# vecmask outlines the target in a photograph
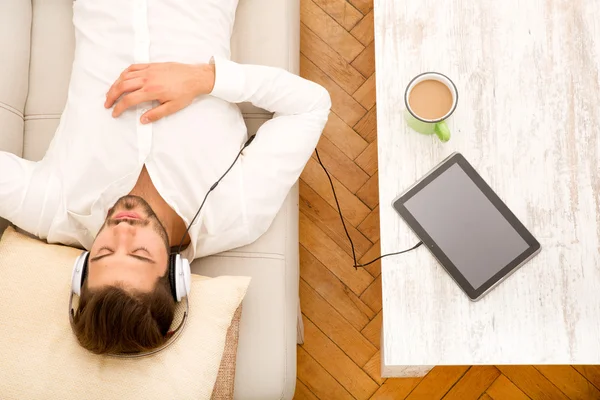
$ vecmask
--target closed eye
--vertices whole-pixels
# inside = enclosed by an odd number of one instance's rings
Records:
[[[149,252],[147,248],[142,246],[137,248],[128,256],[144,262],[155,264],[155,261],[149,258],[144,257],[134,254],[140,252],[144,252],[151,257],[151,253]],[[97,251],[100,253],[103,251],[107,251],[107,253],[99,255],[95,257],[90,259],[90,262],[98,261],[115,253],[114,251],[108,247],[104,246]]]
[[[145,262],[152,263],[154,264],[156,262],[152,260],[152,259],[144,257],[139,256],[134,254],[130,254],[130,257],[132,257]],[[139,251],[144,252],[150,257],[152,256],[146,247],[140,247],[138,248],[137,248],[131,253],[135,253]]]
[[[147,248],[145,247],[139,247],[135,249],[132,253],[135,253],[139,251],[143,251],[149,255],[150,257],[151,255]]]
[[[109,255],[114,253],[115,252],[111,249],[105,246],[104,246],[100,248],[97,253],[101,253],[104,250],[109,252],[92,258],[91,257],[90,262],[94,262],[99,260]]]

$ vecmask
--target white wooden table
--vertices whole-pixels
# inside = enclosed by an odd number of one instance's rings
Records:
[[[524,364],[600,364],[600,0],[408,0],[375,0],[375,24],[381,235],[383,254],[411,247],[419,240],[391,207],[391,201],[453,151],[461,152],[543,245],[541,253],[478,302],[472,304],[424,246],[408,254],[387,258],[382,261],[383,316],[382,349],[382,376],[422,376],[434,365]],[[449,122],[453,137],[448,143],[410,131],[403,122],[403,92],[410,79],[423,71],[438,71],[454,79],[459,91],[459,106]]]

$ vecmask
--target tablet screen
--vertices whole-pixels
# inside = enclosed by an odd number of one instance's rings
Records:
[[[404,203],[405,207],[455,266],[475,290],[487,281],[525,251],[529,246],[522,236],[518,233],[456,162]]]

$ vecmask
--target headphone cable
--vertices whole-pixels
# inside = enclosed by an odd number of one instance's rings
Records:
[[[353,260],[354,262],[354,268],[357,269],[360,267],[363,268],[385,257],[402,254],[416,249],[422,245],[422,241],[419,242],[414,246],[409,249],[397,252],[385,254],[378,257],[366,263],[362,264],[358,264],[354,244],[347,229],[345,222],[337,196],[332,179],[329,173],[323,164],[321,160],[317,149],[315,147],[315,153],[318,161],[321,166],[325,172],[329,180],[340,217],[344,230],[349,241],[351,246]]]
[[[351,245],[352,255],[355,269],[365,267],[385,257],[402,254],[414,250],[423,244],[421,241],[409,249],[397,252],[382,255],[364,264],[359,264],[356,257],[356,253],[353,241],[349,233],[344,219],[331,176],[322,162],[317,149],[315,147],[315,152],[318,162],[325,172],[329,180],[336,204],[345,233]],[[240,150],[231,164],[218,180],[213,184],[207,192],[198,210],[188,226],[184,234],[178,247],[178,253],[180,253],[186,237],[191,227],[196,219],[199,215],[209,195],[218,185],[221,181],[231,170],[241,155],[244,149],[250,145],[257,135],[251,135]]]
[[[197,212],[191,221],[182,237],[181,241],[179,245],[177,253],[180,253],[184,242],[189,230],[200,213],[206,201],[208,196],[218,185],[224,177],[228,174],[235,164],[241,155],[244,149],[250,145],[254,139],[256,135],[251,135],[240,150],[232,163],[229,167],[223,174],[210,188],[206,194]]]

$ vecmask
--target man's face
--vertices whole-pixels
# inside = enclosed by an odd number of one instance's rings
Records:
[[[109,212],[106,221],[97,236],[90,251],[87,282],[89,288],[94,289],[122,282],[125,288],[134,289],[145,292],[153,291],[157,279],[166,273],[169,249],[169,241],[166,231],[147,202],[137,196],[123,196]]]

